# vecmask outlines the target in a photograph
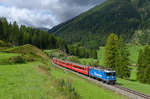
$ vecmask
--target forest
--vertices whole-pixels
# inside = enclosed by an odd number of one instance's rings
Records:
[[[71,44],[75,43],[79,43],[87,48],[99,49],[99,46],[104,46],[106,43],[107,38],[110,34],[111,33],[117,33],[117,35],[122,37],[125,41],[126,42],[131,42],[133,38],[137,39],[135,38],[138,37],[133,34],[137,34],[137,31],[143,31],[149,29],[150,29],[150,5],[149,7],[150,1],[148,0],[105,0],[105,2],[101,4],[96,6],[93,8],[70,20],[56,26],[49,30],[49,32],[55,35],[62,37],[67,42]],[[146,43],[141,40],[139,43],[141,44]],[[142,36],[144,35],[139,35]]]
[[[68,44],[61,38],[48,33],[47,31],[43,31],[35,28],[29,27],[27,27],[24,25],[19,26],[15,21],[13,24],[7,22],[6,18],[1,18],[0,21],[0,40],[2,40],[6,42],[10,43],[15,46],[18,46],[26,44],[31,44],[36,46],[41,49],[58,49],[62,50],[71,55],[73,55],[78,56],[84,58],[82,57],[88,58],[90,57],[97,58],[97,51],[93,49],[88,49],[84,47],[80,46],[72,45],[74,44],[70,45]]]

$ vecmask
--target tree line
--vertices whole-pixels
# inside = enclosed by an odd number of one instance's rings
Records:
[[[48,32],[37,29],[31,27],[27,27],[24,25],[22,25],[19,27],[16,22],[13,22],[13,24],[6,22],[8,21],[4,18],[1,18],[0,21],[0,39],[4,41],[12,43],[12,44],[17,46],[27,44],[31,44],[36,46],[42,49],[50,49],[57,48],[64,49],[66,45],[63,39],[60,38],[52,35],[48,34]]]
[[[93,49],[88,49],[84,47],[77,45],[69,45],[68,48],[68,53],[71,55],[77,56],[81,58],[92,58],[97,59],[97,50]]]
[[[77,56],[81,58],[88,58],[90,57],[97,58],[97,52],[98,51],[89,49],[79,46],[69,45],[65,43],[65,42],[62,38],[58,37],[55,36],[50,34],[46,31],[44,31],[30,27],[26,27],[25,25],[22,25],[19,27],[16,22],[13,22],[13,24],[7,22],[6,18],[0,18],[0,40],[2,40],[6,42],[9,42],[16,46],[27,44],[31,44],[36,46],[41,49],[59,49],[67,52],[68,54]]]

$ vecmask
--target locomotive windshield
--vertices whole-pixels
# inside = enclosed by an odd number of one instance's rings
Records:
[[[107,76],[111,76],[113,74],[110,73],[106,73]]]
[[[116,73],[114,72],[110,72],[105,74],[108,76],[116,76]]]
[[[114,71],[113,76],[116,76],[116,73]]]

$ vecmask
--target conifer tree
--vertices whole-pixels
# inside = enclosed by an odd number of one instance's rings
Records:
[[[4,38],[3,37],[3,28],[1,20],[0,21],[0,39]]]
[[[116,71],[118,77],[123,78],[128,78],[130,77],[130,73],[129,66],[128,68],[130,62],[129,59],[129,55],[130,55],[126,45],[121,38],[120,40],[119,40],[117,35],[113,33],[108,37],[107,43],[105,48],[104,57],[104,63],[106,67],[111,68]]]
[[[116,69],[116,64],[118,60],[117,58],[120,56],[118,56],[119,54],[118,49],[119,47],[118,42],[119,40],[117,35],[113,33],[111,34],[110,35],[107,40],[107,42],[104,53],[104,63],[106,67],[111,68],[114,70]]]
[[[119,52],[119,55],[117,63],[118,63],[116,66],[116,70],[118,74],[119,77],[122,78],[129,78],[130,76],[130,70],[128,66],[130,65],[129,54],[130,56],[129,51],[126,44],[124,42],[122,38],[120,38],[119,43],[119,50],[118,48]]]
[[[145,83],[146,83],[150,84],[150,50],[149,46],[146,46],[142,52],[142,49],[139,53],[138,62],[138,69],[136,70],[138,70],[137,74],[137,78],[140,82]]]
[[[143,67],[143,62],[142,64],[143,60],[143,51],[142,48],[139,52],[137,64],[138,68],[137,69],[138,73],[137,71],[137,79],[140,81],[141,80],[143,75],[144,75],[144,72],[142,71]]]
[[[6,19],[7,18],[3,18],[1,19],[2,23],[3,33],[3,40],[5,38],[6,41],[8,41],[8,32],[9,34],[8,27],[8,23]]]

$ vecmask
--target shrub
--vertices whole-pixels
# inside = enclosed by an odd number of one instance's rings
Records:
[[[72,62],[79,63],[80,65],[80,61],[78,57],[74,56],[71,56],[67,58],[67,60]]]
[[[35,57],[34,59],[32,55],[22,55],[23,59],[28,62],[31,62],[36,60]]]
[[[24,60],[23,56],[15,56],[10,58],[9,57],[9,62],[10,64],[19,63],[25,63],[25,58]]]
[[[76,92],[74,87],[72,85],[72,81],[69,79],[66,80],[66,81],[63,79],[60,79],[58,80],[57,81],[58,90],[61,92],[63,92],[61,93],[67,96],[67,99],[80,99],[81,96]]]
[[[11,47],[13,45],[11,43],[2,41],[1,39],[0,41],[0,46],[3,47]]]

